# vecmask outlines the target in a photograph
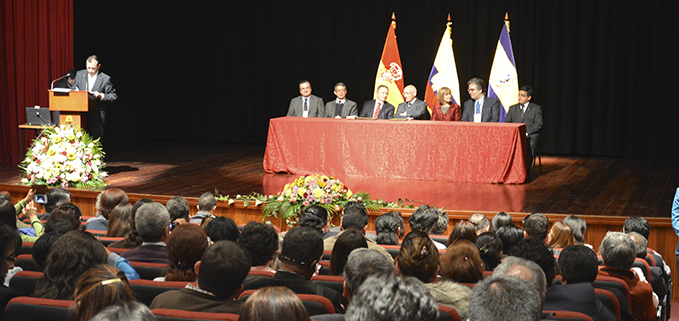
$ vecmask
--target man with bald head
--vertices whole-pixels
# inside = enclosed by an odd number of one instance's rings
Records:
[[[405,101],[398,106],[395,118],[413,118],[417,119],[424,115],[427,110],[427,103],[421,100],[417,100],[417,90],[415,86],[411,84],[405,87],[404,92]]]

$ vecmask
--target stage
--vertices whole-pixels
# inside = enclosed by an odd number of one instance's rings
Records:
[[[618,216],[669,217],[673,196],[679,184],[679,162],[600,158],[542,156],[542,175],[538,169],[533,181],[517,185],[419,180],[357,178],[336,176],[355,192],[362,191],[387,201],[412,200],[415,205],[428,204],[449,210],[505,212],[538,212],[560,214]],[[104,180],[112,187],[120,188],[129,193],[169,196],[199,197],[202,193],[218,191],[222,195],[246,195],[254,192],[266,194],[278,192],[297,176],[286,174],[266,174],[263,169],[264,145],[155,142],[108,150],[105,159],[110,176]],[[20,180],[20,171],[17,166],[0,165],[0,184],[17,184]]]

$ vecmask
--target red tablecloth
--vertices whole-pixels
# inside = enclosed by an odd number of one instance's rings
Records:
[[[318,173],[335,176],[414,179],[500,183],[523,183],[526,177],[525,154],[525,124],[418,121],[356,120],[321,118],[281,117],[270,120],[266,150],[263,162],[265,171],[270,173],[283,172],[301,175]]]

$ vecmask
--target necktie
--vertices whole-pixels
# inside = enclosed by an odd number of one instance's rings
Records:
[[[480,102],[478,101],[476,101],[476,107],[475,112],[476,114],[480,114],[481,113],[480,110]]]
[[[525,107],[526,109],[525,105],[521,105],[522,117],[523,118],[525,111]]]
[[[378,118],[381,108],[381,104],[382,104],[381,102],[377,102],[377,105],[375,109],[375,114],[374,112],[373,118]]]
[[[308,98],[304,98],[303,111],[308,111]]]

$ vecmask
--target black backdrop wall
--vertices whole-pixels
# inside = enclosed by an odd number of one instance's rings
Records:
[[[677,1],[438,1],[283,1],[274,3],[254,1],[98,1],[74,0],[75,49],[75,69],[83,68],[87,55],[96,54],[101,58],[102,71],[111,75],[119,96],[119,100],[109,107],[107,137],[111,145],[150,140],[262,143],[266,141],[269,118],[285,116],[289,100],[298,94],[298,81],[310,79],[315,94],[327,101],[333,99],[333,85],[340,80],[348,84],[349,98],[360,103],[372,98],[374,80],[392,12],[396,13],[398,43],[406,82],[418,86],[420,99],[450,12],[453,23],[453,43],[463,100],[468,99],[465,82],[472,77],[488,78],[505,11],[509,13],[513,46],[520,83],[534,87],[533,101],[543,106],[545,122],[541,147],[543,153],[666,159],[679,159],[679,150],[674,143],[678,138],[679,109],[675,105],[679,71],[676,16],[679,5]]]

